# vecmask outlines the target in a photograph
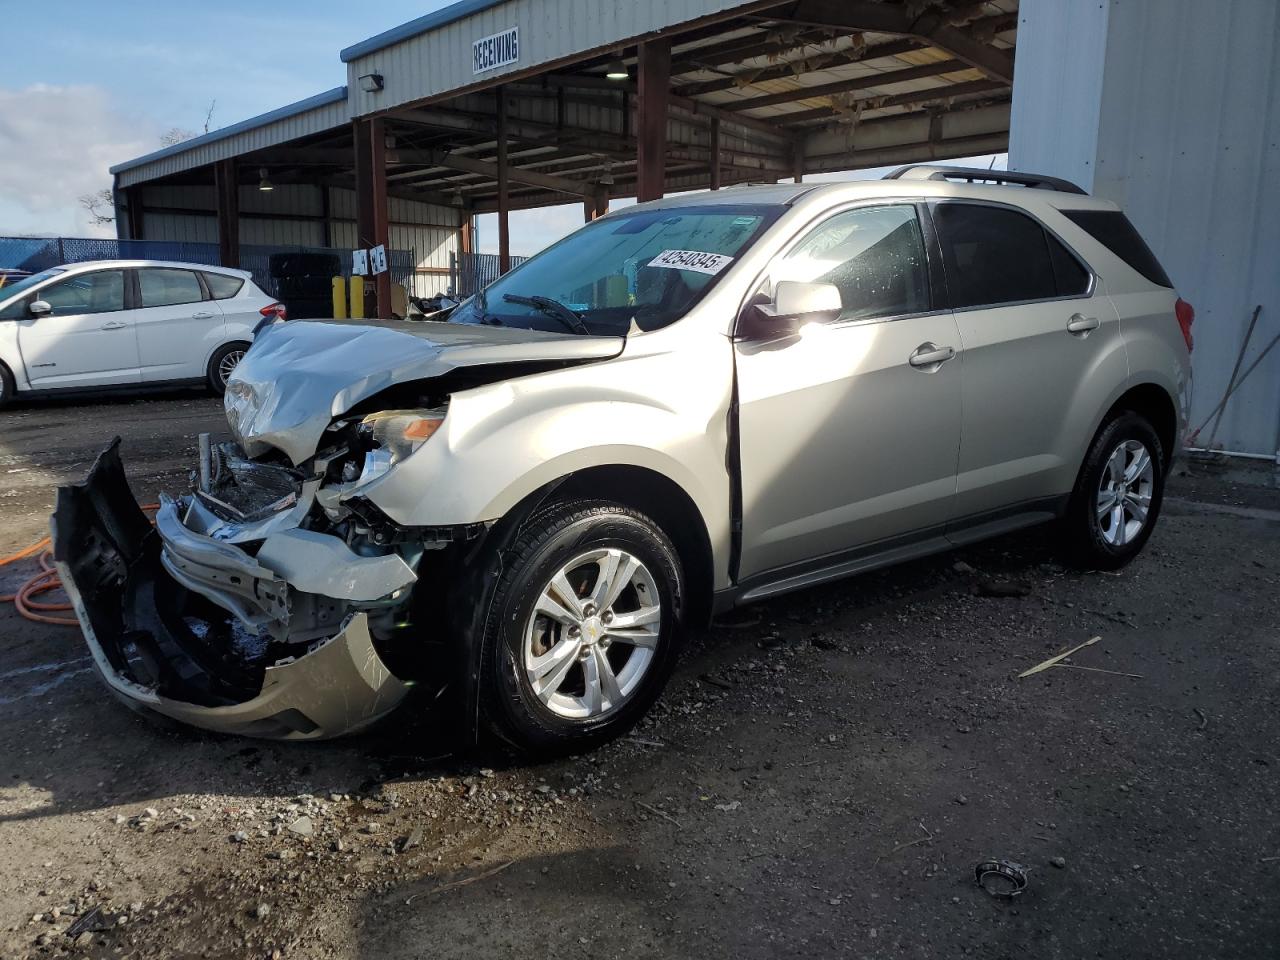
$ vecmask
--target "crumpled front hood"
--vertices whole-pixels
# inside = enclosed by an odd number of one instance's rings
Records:
[[[459,367],[542,361],[593,361],[618,356],[625,343],[625,338],[566,335],[513,328],[431,322],[376,320],[338,321],[300,320],[266,327],[230,377],[224,399],[229,427],[250,457],[272,448],[280,449],[296,465],[314,454],[328,423],[363,400],[395,384],[437,377]]]

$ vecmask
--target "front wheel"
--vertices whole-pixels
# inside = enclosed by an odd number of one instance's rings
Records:
[[[250,345],[244,342],[233,342],[220,347],[211,357],[207,370],[207,380],[210,388],[216,395],[221,395],[225,392],[228,379],[236,366],[243,358]]]
[[[1097,569],[1119,569],[1139,554],[1151,534],[1159,515],[1165,483],[1165,459],[1160,439],[1148,421],[1137,413],[1125,411],[1103,425],[1092,443],[1081,468],[1064,523],[1067,547],[1072,559],[1080,566]]]
[[[607,502],[557,504],[534,517],[516,539],[495,588],[484,632],[480,696],[485,718],[500,738],[532,754],[555,755],[590,749],[627,731],[644,715],[663,688],[678,655],[684,592],[681,565],[670,540],[651,519],[627,507]]]

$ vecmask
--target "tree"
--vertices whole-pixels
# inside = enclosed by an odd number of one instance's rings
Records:
[[[115,210],[113,193],[108,187],[89,194],[82,195],[77,199],[83,208],[88,212],[95,225],[105,225],[115,221]]]

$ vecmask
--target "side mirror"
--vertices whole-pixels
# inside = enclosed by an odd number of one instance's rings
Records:
[[[829,322],[837,318],[843,309],[842,298],[838,288],[832,284],[791,281],[778,281],[775,286],[772,302],[757,303],[749,307],[742,320],[747,321],[740,326],[740,333],[750,338],[782,335],[795,330],[803,324]]]
[[[53,310],[52,306],[46,301],[42,300],[35,300],[28,305],[28,312],[32,318],[36,318],[52,314]]]

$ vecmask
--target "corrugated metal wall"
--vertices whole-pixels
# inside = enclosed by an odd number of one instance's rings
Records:
[[[1160,258],[1183,296],[1197,308],[1193,426],[1203,421],[1224,393],[1255,303],[1264,306],[1245,364],[1280,331],[1280,56],[1280,4],[1273,0],[1109,0],[1022,0],[1009,166],[1063,175],[1122,205]],[[1230,401],[1217,440],[1225,449],[1268,454],[1280,450],[1280,346],[1265,359]]]
[[[249,185],[240,187],[240,242],[247,245],[354,248],[357,242],[354,191],[329,187],[329,239],[325,244],[322,188],[310,185],[280,184],[267,193]],[[429,297],[447,288],[450,254],[458,251],[459,209],[392,197],[389,202],[391,248],[414,251],[415,273],[412,294]],[[218,242],[213,187],[156,185],[143,187],[146,239],[191,242]]]
[[[360,116],[400,104],[437,95],[589,51],[726,10],[760,5],[753,0],[648,0],[617,2],[590,0],[511,0],[348,62],[349,94],[353,116]],[[518,63],[476,76],[472,70],[472,42],[513,27],[519,28],[520,54]],[[359,89],[359,76],[377,72],[389,79],[384,91],[369,94]]]
[[[122,188],[167,176],[175,173],[343,126],[350,120],[345,88],[336,88],[318,96],[201,136],[128,163],[113,169]]]

